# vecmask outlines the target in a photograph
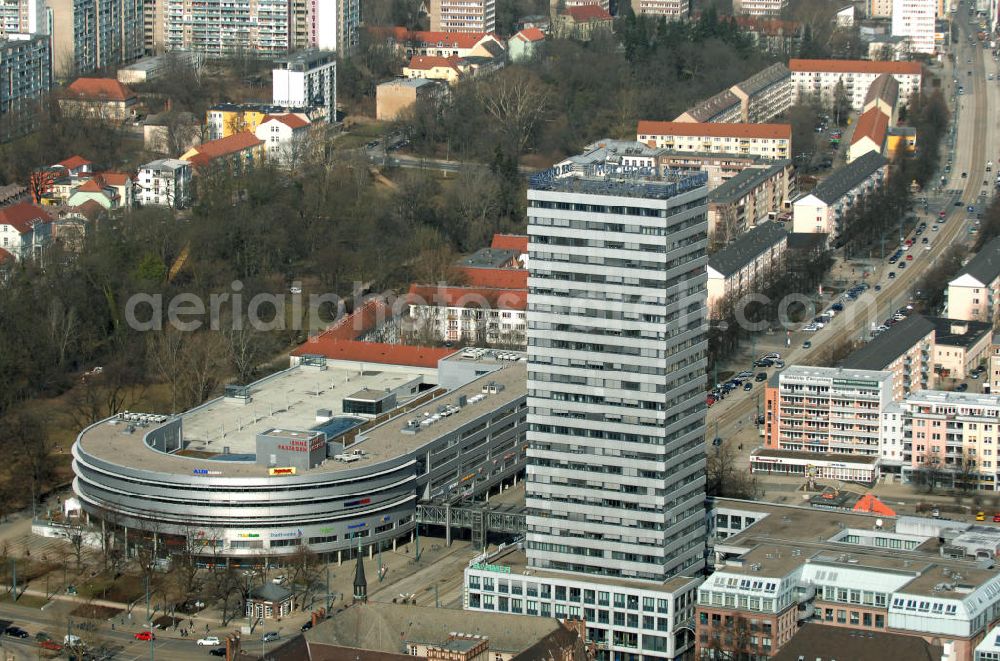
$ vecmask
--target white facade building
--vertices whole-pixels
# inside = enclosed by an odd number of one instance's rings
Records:
[[[311,50],[297,53],[277,61],[272,73],[272,103],[277,106],[296,108],[321,107],[325,109],[328,121],[332,123],[336,121],[336,52]]]
[[[432,32],[440,32],[491,33],[496,30],[496,0],[429,0],[430,18],[430,28]]]
[[[257,138],[265,143],[265,148],[268,158],[286,167],[291,167],[301,162],[308,147],[307,139],[310,126],[309,122],[296,114],[289,113],[281,115],[270,116],[260,123],[254,131]]]
[[[795,200],[793,204],[793,233],[816,233],[827,234],[832,238],[840,234],[840,220],[862,197],[883,184],[889,162],[878,153],[870,152],[834,171],[810,192]]]
[[[51,239],[51,231],[52,219],[42,208],[26,202],[21,202],[0,209],[0,247],[20,260],[30,259],[38,256]]]
[[[791,126],[787,124],[705,123],[683,122],[668,122],[643,120],[638,123],[637,140],[651,147],[688,152],[742,154],[773,159],[785,159],[790,157],[791,143]]]
[[[921,91],[922,65],[918,62],[853,60],[791,59],[788,66],[792,74],[792,95],[794,104],[802,104],[817,98],[826,106],[831,105],[837,85],[841,81],[854,110],[860,110],[864,105],[869,88],[880,74],[891,74],[899,84],[899,97],[902,103],[908,103],[913,94]]]
[[[893,0],[892,21],[891,33],[893,37],[904,37],[909,43],[909,50],[916,53],[933,54],[935,50],[935,22],[938,0]]]
[[[140,206],[164,206],[178,208],[186,207],[190,203],[192,170],[189,162],[185,160],[173,159],[160,159],[141,166],[138,173],[137,190],[137,201]]]

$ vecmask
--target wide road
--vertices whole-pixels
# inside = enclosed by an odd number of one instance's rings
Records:
[[[892,280],[884,277],[889,269],[881,269],[877,283],[883,287],[879,293],[869,289],[862,297],[845,305],[844,312],[836,316],[828,326],[810,336],[813,348],[806,350],[801,347],[801,339],[781,353],[786,365],[817,364],[834,348],[851,339],[867,336],[872,323],[880,323],[908,301],[917,284],[931,266],[955,243],[964,239],[966,206],[980,202],[978,195],[985,177],[985,164],[998,153],[993,147],[995,122],[989,122],[987,84],[984,59],[991,51],[967,45],[967,27],[963,6],[956,17],[962,34],[956,46],[955,72],[966,93],[958,98],[961,105],[958,116],[955,155],[950,179],[944,188],[950,190],[962,187],[961,206],[953,206],[954,196],[941,195],[938,209],[931,205],[931,214],[944,209],[948,219],[937,232],[925,232],[933,241],[931,249],[918,257]],[[724,439],[732,438],[739,424],[751,420],[756,413],[756,395],[749,396],[737,390],[708,410],[706,442],[710,443],[716,432]],[[961,172],[968,172],[967,178],[961,179]],[[941,82],[950,87],[951,80]],[[972,78],[965,73],[971,69]]]

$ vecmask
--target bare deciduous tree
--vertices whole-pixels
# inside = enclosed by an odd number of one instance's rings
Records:
[[[477,89],[477,96],[490,117],[496,122],[502,138],[509,150],[516,154],[521,154],[531,139],[534,131],[547,112],[548,100],[548,92],[536,75],[528,70],[520,68],[510,68],[490,78],[488,82],[480,83]]]

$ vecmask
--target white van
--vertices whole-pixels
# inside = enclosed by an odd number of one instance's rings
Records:
[[[82,644],[82,639],[78,636],[72,634],[68,634],[64,636],[64,646],[73,647],[78,646]]]

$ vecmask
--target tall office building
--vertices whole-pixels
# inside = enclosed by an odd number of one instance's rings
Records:
[[[430,11],[431,31],[440,32],[467,32],[478,33],[487,32],[492,33],[496,29],[495,0],[430,0]]]
[[[181,48],[201,52],[211,56],[222,57],[246,51],[265,56],[281,55],[289,51],[293,34],[290,6],[290,0],[258,0],[246,3],[231,3],[220,0],[162,0],[166,5],[164,17],[164,41],[167,49]]]
[[[48,0],[52,21],[52,52],[54,73],[58,77],[71,77],[85,74],[101,69],[111,69],[137,60],[144,55],[144,21],[143,0]]]
[[[614,174],[613,157],[564,175],[534,177],[528,191],[530,250],[528,322],[530,448],[525,501],[529,510],[526,555],[530,566],[598,575],[658,581],[702,567],[704,546],[704,517],[706,321],[707,179],[705,173]]]
[[[44,0],[0,0],[0,39],[6,35],[48,33]]]

